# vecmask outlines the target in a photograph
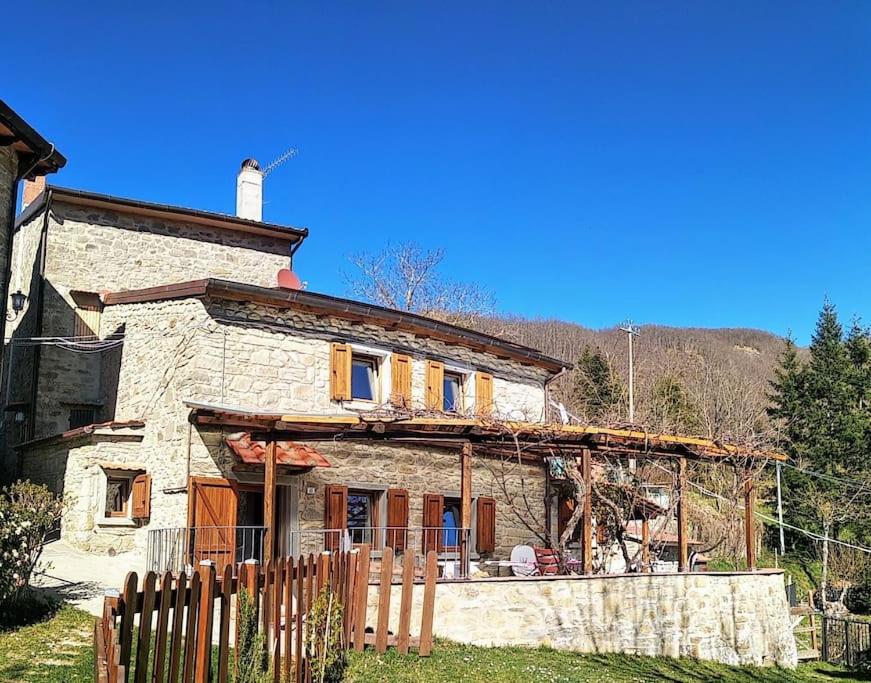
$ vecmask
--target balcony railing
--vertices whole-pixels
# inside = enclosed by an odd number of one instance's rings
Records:
[[[376,562],[385,547],[392,547],[396,554],[415,553],[417,566],[423,567],[426,552],[434,549],[438,554],[441,577],[445,579],[469,577],[469,560],[461,557],[461,547],[464,540],[471,553],[471,530],[451,527],[358,527],[347,529],[317,529],[279,532],[275,540],[276,555],[280,557],[306,555],[327,550],[348,550],[358,545],[369,544]],[[158,572],[190,572],[201,560],[212,560],[220,567],[253,559],[263,562],[265,527],[259,526],[222,527],[185,527],[148,530],[147,570]]]

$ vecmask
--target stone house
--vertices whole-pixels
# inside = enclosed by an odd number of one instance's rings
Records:
[[[344,542],[400,543],[457,555],[463,545],[468,561],[506,557],[514,545],[533,541],[532,527],[544,528],[550,515],[546,472],[541,461],[508,462],[503,455],[462,456],[470,437],[456,432],[506,420],[539,425],[546,419],[548,385],[566,364],[526,347],[432,319],[302,290],[289,267],[309,231],[260,221],[260,170],[248,161],[239,173],[236,217],[49,186],[17,219],[11,286],[27,294],[26,308],[6,332],[10,362],[4,379],[8,472],[48,484],[68,498],[61,533],[70,542],[94,552],[135,551],[163,557],[238,559],[249,552],[294,552]]]

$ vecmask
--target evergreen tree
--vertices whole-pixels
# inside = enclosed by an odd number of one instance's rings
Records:
[[[574,402],[587,420],[603,420],[614,416],[622,402],[622,386],[608,360],[600,349],[585,346],[576,365],[572,393]]]
[[[660,429],[664,431],[676,431],[686,434],[698,433],[701,422],[699,413],[680,379],[672,374],[657,379],[654,385],[652,393],[652,411]]]

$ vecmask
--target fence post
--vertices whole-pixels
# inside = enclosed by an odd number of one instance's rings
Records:
[[[207,683],[210,679],[211,651],[214,604],[215,569],[215,562],[208,560],[202,560],[199,564],[198,572],[200,576],[200,593],[196,651],[195,678],[196,683]]]
[[[828,642],[828,619],[825,613],[823,611],[822,616],[822,659],[827,662],[829,661]]]
[[[850,630],[850,622],[843,619],[845,639],[845,644],[844,663],[847,667],[852,666],[852,652]]]

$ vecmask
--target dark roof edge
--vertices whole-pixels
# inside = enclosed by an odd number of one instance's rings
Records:
[[[234,229],[246,232],[282,238],[292,242],[298,242],[306,238],[309,233],[308,228],[299,228],[251,220],[220,213],[126,198],[51,185],[47,185],[46,189],[16,220],[16,228],[44,204],[47,194],[51,193],[55,201],[113,209],[133,213],[138,211],[145,214],[161,214],[181,220],[193,221],[227,229]],[[35,208],[30,213],[31,206]]]
[[[30,172],[29,177],[56,172],[66,164],[66,159],[60,152],[56,150],[55,146],[44,138],[18,114],[2,100],[0,100],[0,119],[6,127],[10,129],[18,140],[22,142],[31,150],[34,157],[30,162],[41,160],[34,169]]]
[[[63,432],[58,434],[54,434],[24,442],[14,446],[16,450],[58,442],[62,442],[88,436],[92,436],[97,430],[104,429],[114,430],[127,428],[132,429],[141,429],[145,427],[145,422],[141,420],[128,420],[126,421],[111,421],[100,423],[95,423]]]
[[[381,322],[393,327],[410,329],[446,339],[473,349],[544,367],[554,373],[571,368],[571,364],[546,355],[534,349],[490,335],[411,313],[307,291],[275,289],[217,279],[199,280],[139,290],[111,293],[104,296],[104,305],[114,305],[194,297],[212,296],[221,299],[261,302],[270,305],[294,306],[339,317],[354,317]]]

